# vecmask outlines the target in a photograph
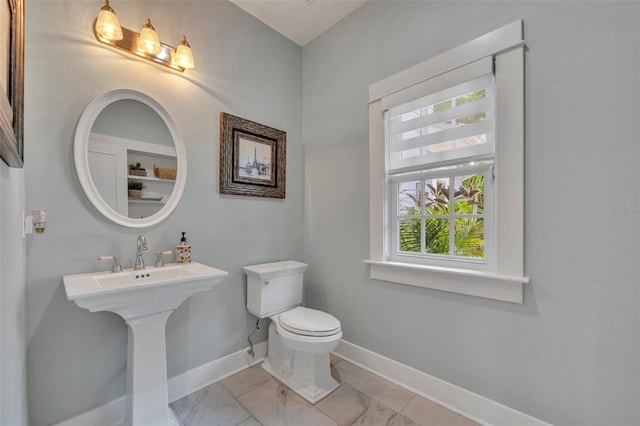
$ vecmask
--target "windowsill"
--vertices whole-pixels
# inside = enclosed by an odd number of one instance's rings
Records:
[[[471,270],[396,262],[371,260],[367,259],[362,262],[370,265],[370,274],[372,279],[385,281],[480,297],[523,304],[523,284],[529,283],[530,277],[506,275],[492,272]]]

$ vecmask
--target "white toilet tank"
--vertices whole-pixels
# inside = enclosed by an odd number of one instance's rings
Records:
[[[304,263],[289,260],[284,261],[247,266],[243,268],[247,276],[247,309],[253,314],[260,318],[268,317],[300,305],[302,301],[303,279],[303,274],[308,265]]]

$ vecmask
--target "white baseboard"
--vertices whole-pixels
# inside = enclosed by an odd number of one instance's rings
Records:
[[[266,357],[267,349],[267,341],[254,344],[255,357],[251,358],[247,353],[247,348],[208,363],[168,379],[168,402],[173,402],[209,385],[225,378],[260,362]],[[124,396],[106,404],[66,420],[53,426],[115,426],[123,422],[126,414],[126,397]]]
[[[484,425],[505,426],[519,425],[544,426],[550,426],[550,424],[475,393],[388,358],[341,339],[334,353],[338,356],[385,379],[477,422]]]
[[[255,354],[253,358],[248,355],[247,348],[190,370],[182,374],[173,377],[168,380],[168,398],[170,403],[182,398],[192,393],[245,369],[262,361],[266,357],[267,351],[267,340],[254,345],[253,347]]]
[[[126,397],[121,397],[94,409],[83,413],[53,425],[54,426],[85,426],[89,425],[104,426],[114,426],[123,422],[126,414]]]
[[[334,353],[338,356],[383,378],[479,423],[484,425],[501,426],[551,426],[550,424],[487,398],[375,353],[341,339]],[[255,357],[251,359],[246,352],[247,348],[168,379],[168,400],[172,402],[260,362],[267,356],[267,341],[254,345]],[[122,397],[101,406],[59,423],[55,426],[114,426],[123,422],[126,412],[126,397]]]

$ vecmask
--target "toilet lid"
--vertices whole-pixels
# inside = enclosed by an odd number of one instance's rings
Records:
[[[278,323],[283,329],[296,334],[310,336],[328,336],[336,334],[340,331],[340,321],[328,313],[312,309],[301,307],[297,307],[293,309],[282,313],[278,316]]]

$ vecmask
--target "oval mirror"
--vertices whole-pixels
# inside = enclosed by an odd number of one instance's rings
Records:
[[[182,195],[186,179],[186,154],[183,140],[174,122],[166,110],[155,100],[141,92],[125,89],[118,89],[106,93],[94,99],[87,107],[80,118],[74,139],[74,161],[79,180],[87,197],[99,212],[116,224],[136,228],[152,226],[167,218],[176,207]]]

